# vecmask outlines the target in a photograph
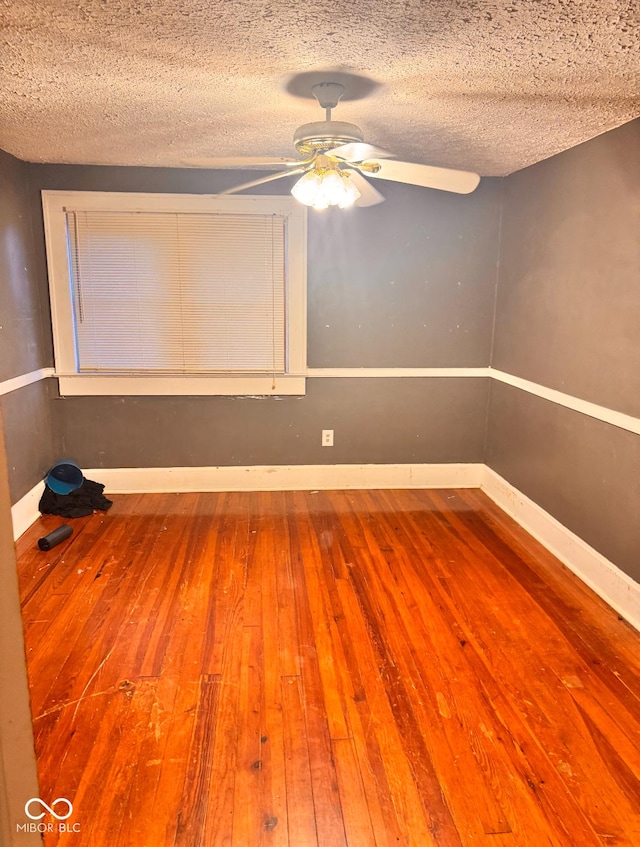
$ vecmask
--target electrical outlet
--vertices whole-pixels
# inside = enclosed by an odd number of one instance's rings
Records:
[[[334,430],[322,430],[322,447],[330,447],[334,446]]]

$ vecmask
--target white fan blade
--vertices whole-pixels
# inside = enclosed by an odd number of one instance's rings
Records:
[[[327,151],[326,154],[332,156],[351,162],[359,162],[367,160],[393,157],[394,154],[381,148],[361,142],[352,142],[340,146]]]
[[[298,168],[254,180],[219,192],[220,195],[232,194],[266,183],[303,172],[307,168],[303,167],[298,167]]]
[[[184,160],[182,164],[186,167],[217,169],[236,169],[241,170],[245,169],[258,168],[263,170],[287,167],[295,167],[300,165],[300,160],[294,160],[284,157],[212,157],[210,158],[196,158]]]
[[[466,194],[473,192],[480,182],[480,175],[471,172],[392,160],[380,162],[380,170],[376,173],[367,173],[367,176],[457,193]]]
[[[374,188],[362,174],[355,170],[348,170],[349,177],[355,186],[360,192],[360,197],[356,200],[354,205],[361,207],[365,207],[375,205],[384,201],[384,196]]]

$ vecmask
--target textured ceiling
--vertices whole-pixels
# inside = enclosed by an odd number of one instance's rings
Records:
[[[364,76],[376,82],[367,96],[341,103],[333,118],[359,124],[368,141],[391,150],[404,160],[476,170],[483,175],[504,175],[555,154],[640,115],[640,0],[325,0],[321,3],[275,0],[0,0],[2,18],[0,86],[0,147],[25,161],[178,166],[191,157],[294,154],[291,137],[299,124],[324,118],[316,103],[290,94],[294,74],[318,70],[341,70]]]

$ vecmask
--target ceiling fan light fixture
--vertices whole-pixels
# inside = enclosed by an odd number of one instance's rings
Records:
[[[228,168],[231,163],[256,167],[275,165],[282,168],[278,173],[249,181],[225,190],[221,194],[232,194],[297,174],[302,174],[290,192],[298,202],[318,210],[334,206],[344,209],[356,203],[360,207],[374,206],[383,201],[385,197],[370,184],[368,177],[411,185],[463,194],[471,193],[480,181],[480,176],[472,172],[396,160],[391,152],[364,142],[362,130],[354,124],[331,120],[331,113],[344,93],[344,85],[336,82],[321,82],[312,86],[313,93],[321,107],[325,109],[325,120],[302,125],[294,132],[294,147],[304,158],[263,157],[259,159],[224,159]]]
[[[317,166],[303,175],[292,188],[291,193],[300,203],[318,210],[323,210],[331,206],[337,206],[342,209],[350,207],[361,196],[360,192],[350,179],[348,173],[336,166],[324,167]]]

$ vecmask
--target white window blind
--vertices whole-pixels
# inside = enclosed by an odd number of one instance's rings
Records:
[[[273,214],[242,214],[170,212],[66,211],[78,371],[82,373],[285,373],[287,365],[286,291],[286,217]]]

